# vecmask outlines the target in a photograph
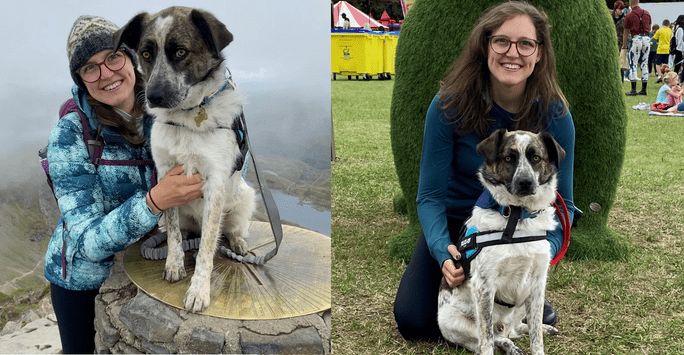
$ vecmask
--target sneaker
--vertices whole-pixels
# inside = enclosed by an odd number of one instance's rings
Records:
[[[659,76],[656,82],[657,83],[661,83],[662,82],[662,78],[660,77]]]
[[[549,325],[551,326],[555,326],[558,320],[558,318],[554,308],[551,305],[548,300],[544,299],[543,316],[543,324]]]
[[[557,324],[558,318],[554,308],[552,306],[549,302],[549,301],[545,299],[544,301],[543,310],[543,314],[542,323],[547,325],[554,326]],[[526,317],[521,322],[527,324],[527,320]]]

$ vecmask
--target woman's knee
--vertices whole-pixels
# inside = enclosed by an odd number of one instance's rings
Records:
[[[399,333],[408,341],[424,341],[437,340],[440,336],[440,334],[437,322],[436,312],[431,312],[424,309],[418,310],[412,307],[407,307],[395,302],[394,311],[395,319]]]

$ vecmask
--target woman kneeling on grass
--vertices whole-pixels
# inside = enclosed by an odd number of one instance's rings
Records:
[[[396,297],[394,311],[400,333],[407,340],[436,340],[442,338],[437,323],[437,300],[440,281],[443,276],[451,287],[460,286],[465,277],[462,267],[456,268],[451,258],[458,260],[460,254],[455,245],[461,228],[484,189],[475,175],[485,159],[476,153],[476,145],[496,130],[502,128],[550,132],[567,153],[566,158],[560,163],[558,190],[568,207],[571,221],[574,215],[573,192],[573,174],[575,131],[567,102],[557,82],[554,54],[550,38],[550,26],[546,14],[527,2],[512,1],[493,6],[479,19],[471,33],[460,56],[449,68],[429,109],[426,117],[417,201],[422,233],[399,286]],[[547,236],[553,258],[560,249],[563,241],[562,230],[560,226]],[[557,317],[551,305],[545,302],[543,322],[552,325],[556,323]]]

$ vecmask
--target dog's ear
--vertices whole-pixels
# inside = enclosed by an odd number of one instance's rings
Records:
[[[499,129],[492,134],[477,145],[476,148],[477,153],[485,158],[487,163],[493,163],[496,159],[498,153],[499,147],[504,136],[507,132],[507,129]]]
[[[550,161],[555,164],[558,169],[560,163],[565,157],[566,153],[564,149],[560,146],[550,133],[545,131],[541,133],[541,135]]]
[[[113,37],[114,47],[114,51],[117,51],[122,44],[124,44],[136,52],[141,38],[143,27],[143,23],[148,14],[146,13],[140,13],[133,18],[123,27],[114,33]]]
[[[211,14],[205,11],[193,9],[190,14],[190,18],[199,31],[204,41],[214,56],[215,57],[220,57],[220,51],[232,42],[233,38],[232,34],[227,29],[225,25],[218,20]]]

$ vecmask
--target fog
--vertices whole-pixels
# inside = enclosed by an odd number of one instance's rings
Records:
[[[41,173],[37,151],[46,145],[48,137],[58,118],[59,107],[70,95],[73,82],[69,73],[66,46],[67,37],[74,21],[81,15],[99,15],[122,27],[131,18],[141,12],[155,13],[171,5],[184,5],[208,10],[225,24],[235,40],[222,52],[234,79],[246,100],[244,110],[254,151],[258,155],[277,155],[302,161],[321,170],[330,169],[330,66],[329,3],[318,0],[293,1],[288,3],[260,0],[231,0],[170,2],[158,0],[140,1],[44,1],[4,2],[0,17],[2,58],[0,68],[0,107],[2,111],[0,135],[0,188],[10,187],[15,183],[31,180]]]

